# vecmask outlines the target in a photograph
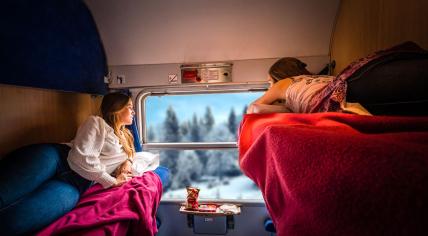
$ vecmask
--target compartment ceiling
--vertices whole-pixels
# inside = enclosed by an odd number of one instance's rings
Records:
[[[130,65],[176,63],[223,61],[269,58],[288,56],[304,57],[309,56],[324,56],[329,54],[330,39],[336,14],[340,0],[262,0],[218,0],[214,1],[206,0],[146,0],[142,1],[132,0],[85,0],[88,6],[92,12],[98,27],[107,55],[109,65]]]

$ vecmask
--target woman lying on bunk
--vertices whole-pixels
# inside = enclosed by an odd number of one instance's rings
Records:
[[[266,93],[249,106],[247,113],[261,113],[284,112],[304,113],[325,112],[346,112],[359,114],[392,115],[428,115],[427,111],[422,108],[426,105],[428,99],[424,90],[427,85],[428,70],[424,70],[428,64],[428,52],[412,42],[407,42],[385,50],[381,50],[358,60],[348,66],[337,76],[312,75],[306,68],[304,63],[294,58],[282,58],[272,65],[269,71],[269,80],[272,85]]]
[[[271,85],[269,89],[264,95],[253,102],[247,109],[247,113],[263,113],[282,112],[305,113],[309,113],[313,112],[313,106],[312,102],[316,95],[326,87],[334,78],[334,76],[322,75],[312,75],[306,68],[306,64],[295,58],[285,57],[287,58],[281,58],[272,65],[269,70],[268,80]],[[369,114],[363,107],[356,104],[348,105],[340,108],[343,110],[359,114]]]
[[[71,210],[75,207],[82,193],[95,183],[99,183],[105,188],[110,188],[121,186],[135,176],[154,170],[164,185],[168,178],[168,169],[159,165],[158,156],[147,152],[135,152],[132,135],[124,126],[132,124],[134,112],[131,99],[126,95],[119,93],[110,93],[103,97],[101,108],[102,117],[96,116],[89,117],[79,128],[70,148],[63,144],[44,144],[32,145],[19,149],[2,159],[0,165],[0,232],[4,235],[17,235],[35,231],[49,224]]]

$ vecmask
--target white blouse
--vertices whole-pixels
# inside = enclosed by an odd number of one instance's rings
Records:
[[[68,162],[71,169],[86,179],[100,183],[105,189],[117,183],[115,177],[111,176],[115,169],[119,167],[128,158],[123,149],[118,137],[114,134],[114,130],[105,122],[103,118],[96,116],[90,116],[79,128],[75,138],[71,143],[71,149],[68,156]],[[132,169],[133,175],[142,175],[145,171],[154,170],[159,166],[159,155],[146,152],[139,152],[135,154]]]

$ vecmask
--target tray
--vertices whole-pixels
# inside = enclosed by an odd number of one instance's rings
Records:
[[[241,210],[239,205],[235,204],[223,203],[225,204],[213,203],[204,203],[198,205],[202,208],[199,210],[191,210],[187,209],[184,205],[180,207],[179,211],[184,214],[203,215],[221,216],[236,215],[240,214]],[[212,210],[207,210],[207,208],[203,207],[205,205],[212,205],[216,206],[215,210],[211,211]]]

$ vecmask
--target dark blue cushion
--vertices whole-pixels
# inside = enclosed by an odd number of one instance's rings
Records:
[[[0,63],[2,71],[0,82],[8,84],[52,89],[97,94],[105,94],[108,90],[103,78],[108,72],[105,53],[93,17],[85,4],[79,0],[4,0],[2,4],[2,13],[0,17],[0,37],[1,41],[0,52]]]

